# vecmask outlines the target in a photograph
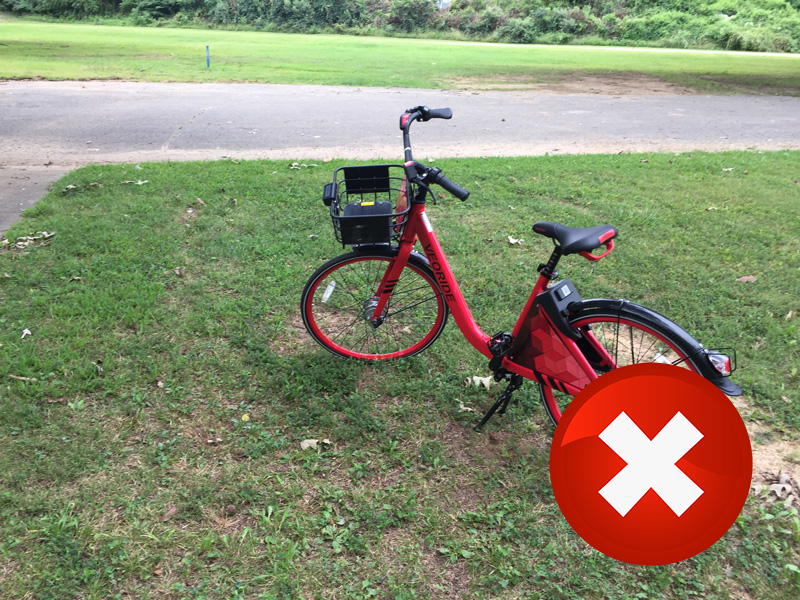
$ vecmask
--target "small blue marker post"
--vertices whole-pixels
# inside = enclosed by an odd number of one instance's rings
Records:
[[[210,54],[209,47],[207,44],[206,50],[207,64],[207,68],[210,68]]]

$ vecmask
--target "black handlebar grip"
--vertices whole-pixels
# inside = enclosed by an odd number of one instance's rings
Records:
[[[451,108],[439,108],[437,109],[429,109],[429,118],[451,119],[453,115]]]
[[[469,197],[470,193],[469,191],[440,174],[434,182],[439,185],[456,197],[463,201],[464,201]]]

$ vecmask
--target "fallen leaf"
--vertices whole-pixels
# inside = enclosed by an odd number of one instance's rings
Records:
[[[478,386],[482,384],[482,385],[488,389],[491,386],[493,379],[492,377],[485,377],[474,376],[468,377],[465,381],[465,386],[469,387],[472,385]]]
[[[786,396],[781,396],[781,399],[785,402],[789,403],[790,401],[790,399]]]
[[[794,311],[792,311],[790,310],[785,317],[785,320],[791,320],[795,315]]]
[[[141,164],[136,164],[138,165],[135,165],[134,169],[137,170],[143,170],[143,168],[139,165]]]
[[[162,569],[158,568],[157,568],[153,571],[154,575],[159,576],[163,574],[163,573]]]
[[[173,271],[177,276],[182,277],[185,273],[185,271],[183,267],[178,267],[173,270]]]
[[[322,440],[322,443],[326,445],[331,445],[333,442],[330,440],[326,438]]]
[[[737,282],[748,283],[757,281],[757,277],[753,275],[748,275],[736,279]]]
[[[769,487],[766,487],[776,495],[778,499],[785,499],[789,494],[792,490],[792,485],[785,483],[778,483],[767,486]]]
[[[245,422],[249,421],[250,419],[250,418],[249,414],[243,414],[241,418],[242,421]]]
[[[643,163],[647,163],[650,161],[647,159],[641,159],[640,162]]]
[[[198,197],[196,200],[199,204],[205,206],[206,204],[202,199]]]
[[[472,408],[464,405],[463,402],[459,400],[459,408],[460,412],[474,412],[476,411]]]
[[[23,339],[27,336],[32,334],[30,330],[26,328],[26,329],[23,330],[21,337],[21,339]]]
[[[156,384],[158,388],[164,388],[164,384],[163,381],[158,380]]]
[[[757,350],[758,350],[764,347],[767,344],[762,340],[758,340],[754,345],[754,349]]]
[[[516,178],[512,176],[511,175],[510,180],[515,183],[518,182],[517,178]]]
[[[318,445],[318,439],[305,439],[300,444],[301,450],[305,450],[309,448],[313,449],[317,449]]]
[[[167,512],[163,514],[159,520],[161,522],[163,522],[175,515],[178,511],[176,507],[175,506],[171,506],[167,511]]]
[[[521,238],[518,239],[511,236],[507,236],[509,244],[514,245],[522,245],[522,244],[524,240]]]

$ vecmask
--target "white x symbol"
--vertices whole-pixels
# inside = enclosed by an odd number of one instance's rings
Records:
[[[677,516],[681,516],[704,492],[674,464],[704,437],[679,411],[651,441],[623,411],[598,437],[628,464],[602,488],[599,492],[623,518],[632,507],[636,505],[649,489],[653,489]]]

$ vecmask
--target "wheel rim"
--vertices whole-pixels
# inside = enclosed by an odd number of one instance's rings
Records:
[[[327,349],[344,356],[367,360],[400,358],[410,356],[425,349],[439,334],[444,324],[445,306],[435,281],[424,272],[409,263],[403,271],[381,316],[379,325],[375,326],[370,322],[371,309],[377,307],[376,291],[390,262],[389,258],[372,256],[355,258],[343,262],[326,271],[313,283],[306,296],[304,316],[312,336]]]
[[[586,331],[587,326],[591,326],[590,331],[619,367],[635,364],[659,362],[667,364],[672,364],[696,371],[693,365],[674,343],[658,332],[647,326],[631,320],[605,316],[593,316],[577,320],[571,323],[573,327]],[[573,398],[568,395],[540,384],[540,394],[553,424],[557,425],[566,407]],[[592,364],[596,372],[599,376],[611,369],[607,365]]]

